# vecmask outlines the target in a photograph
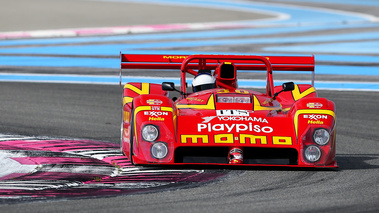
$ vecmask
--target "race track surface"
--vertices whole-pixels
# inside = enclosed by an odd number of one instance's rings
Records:
[[[198,7],[191,0],[184,4],[168,0],[155,4],[150,1],[120,1],[42,0],[34,1],[8,0],[1,3],[0,12],[0,120],[0,212],[221,212],[379,212],[379,190],[378,113],[379,86],[378,18],[379,4],[371,1],[291,1],[267,1],[263,4],[253,1],[243,1],[229,4],[205,1]],[[121,115],[121,89],[118,85],[119,51],[139,53],[167,52],[184,54],[199,53],[256,53],[268,55],[297,54],[316,54],[316,88],[320,88],[318,94],[335,102],[337,109],[337,160],[339,168],[335,170],[274,168],[171,168],[169,172],[163,168],[134,168],[118,150]],[[177,73],[170,71],[158,73],[147,71],[131,71],[126,73],[123,82],[143,78],[149,81],[162,77],[177,81]],[[80,36],[63,36],[62,32],[38,30],[65,29]],[[31,10],[16,9],[22,16],[11,13],[20,3]],[[243,72],[240,78],[251,84],[252,78]],[[115,25],[129,32],[115,33]],[[18,172],[8,172],[12,165],[17,165]],[[288,76],[277,75],[279,81],[287,80]],[[306,76],[295,76],[295,81],[302,81]],[[7,16],[11,22],[4,22]]]

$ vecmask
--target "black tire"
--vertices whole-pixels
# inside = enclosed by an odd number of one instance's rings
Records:
[[[123,139],[122,141],[123,137],[123,121],[122,119],[121,124],[120,130],[121,128],[120,132],[121,130],[120,137],[120,150],[125,157],[125,153],[123,151]]]
[[[134,165],[133,158],[132,159],[133,153],[133,145],[134,129],[134,112],[133,107],[132,105],[131,116],[131,120],[130,124],[131,128],[129,129],[131,129],[130,136],[130,152],[128,157],[132,165]]]

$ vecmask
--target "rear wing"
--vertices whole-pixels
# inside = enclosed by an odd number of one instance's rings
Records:
[[[315,65],[314,56],[265,56],[243,55],[175,55],[153,54],[121,54],[120,55],[121,60],[120,81],[121,86],[122,70],[125,69],[174,69],[181,70],[182,74],[182,82],[183,80],[183,72],[187,72],[194,75],[198,72],[194,70],[207,69],[214,70],[218,65],[224,62],[230,62],[234,63],[238,70],[261,70],[268,71],[268,78],[272,78],[272,71],[312,71],[312,87],[314,84],[314,69]],[[270,87],[273,85],[268,82]]]
[[[142,54],[121,54],[121,69],[180,69],[183,62],[189,55],[164,55]],[[314,56],[263,56],[269,60],[271,64],[274,71],[314,71]],[[255,65],[253,60],[247,64],[245,60],[232,59],[240,57],[237,55],[219,55],[223,57],[229,59],[213,59],[207,60],[207,68],[211,69],[215,69],[218,64],[226,61],[235,63],[239,70],[266,70],[266,66],[259,61],[255,61]],[[198,67],[199,61],[194,59],[189,66],[190,68],[195,69]],[[213,57],[218,55],[202,55],[200,56],[209,56]],[[240,65],[238,64],[243,63]]]

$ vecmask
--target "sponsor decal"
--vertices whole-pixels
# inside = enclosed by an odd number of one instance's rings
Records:
[[[308,120],[308,124],[324,124],[324,121],[319,120],[322,119],[328,119],[328,115],[316,114],[305,114],[302,116],[306,119],[310,119]]]
[[[221,121],[246,121],[255,122],[264,123],[268,123],[267,119],[265,118],[257,117],[246,117],[228,116],[209,116],[207,117],[202,117],[203,121],[202,123],[207,123],[211,121],[212,120],[217,117],[218,120]]]
[[[208,99],[206,104],[195,104],[191,103],[187,104],[177,104],[177,108],[180,109],[213,109],[211,110],[215,109],[214,98],[214,94],[210,95],[209,99]]]
[[[164,121],[165,119],[166,118],[158,117],[149,117],[149,119],[147,120],[152,121]]]
[[[313,120],[328,119],[328,115],[316,114],[304,114],[303,117],[307,119]]]
[[[323,104],[322,103],[314,102],[309,102],[308,104],[307,102],[307,107],[312,109],[315,108],[322,108],[323,106]]]
[[[160,111],[146,111],[145,110],[144,115],[146,115],[154,117],[164,116],[168,116],[168,112]]]
[[[246,110],[216,110],[217,117],[218,116],[249,116],[249,112]]]
[[[253,122],[268,123],[267,119],[263,118],[251,117],[234,117],[222,116],[217,118],[221,121],[249,121]]]
[[[309,120],[308,119],[308,124],[320,124],[321,125],[325,123],[322,121],[317,120],[319,121]]]
[[[209,116],[207,117],[202,117],[203,121],[202,123],[207,123],[214,119],[215,118],[217,117],[215,116]]]
[[[334,118],[333,126],[335,124],[335,120],[336,116],[334,111],[330,110],[320,109],[299,109],[301,110],[297,110],[294,116],[294,123],[296,136],[298,136],[299,132],[298,133],[299,123],[299,119],[305,117],[300,117],[300,115],[308,114],[308,115],[312,113],[313,114],[318,114],[332,116],[329,118]]]
[[[259,136],[250,134],[237,134],[235,135],[231,133],[226,133],[228,134],[217,134],[213,135],[213,136],[213,140],[215,144],[244,144],[263,145],[267,145],[269,144],[267,139],[270,137],[272,145],[292,145],[292,138],[287,136]],[[212,136],[206,135],[181,135],[181,143],[209,143],[209,139],[212,138]]]
[[[184,59],[188,56],[178,56],[172,55],[174,56],[163,56],[163,59]]]
[[[160,111],[161,109],[161,107],[159,106],[152,106],[151,109],[153,110]]]
[[[236,89],[235,91],[234,89],[234,93],[245,94],[249,94],[251,93],[247,90],[240,89]],[[215,92],[217,93],[228,93],[232,92],[228,89],[220,89]]]
[[[187,139],[188,140],[192,143],[206,143],[210,142],[208,140],[208,135],[181,135],[181,142],[183,143],[187,143]]]
[[[190,97],[186,99],[191,102],[197,101],[195,102],[201,102],[201,103],[205,102],[205,100],[195,97]]]
[[[273,128],[269,126],[265,126],[261,127],[260,125],[253,125],[251,122],[247,124],[217,124],[205,123],[197,124],[197,131],[199,132],[203,132],[203,130],[208,131],[206,132],[221,131],[225,131],[229,133],[232,132],[242,132],[247,131],[251,132],[253,131],[258,133],[262,132],[263,133],[271,133],[273,132]]]
[[[268,123],[267,119],[266,118],[256,117],[247,117],[251,114],[246,110],[216,110],[216,112],[217,116],[214,116],[202,117],[203,121],[202,123],[207,123],[211,121],[215,118],[219,119],[217,120],[220,121],[244,121],[251,122]]]
[[[148,99],[146,102],[147,104],[152,105],[161,105],[163,102],[161,100],[157,99]]]

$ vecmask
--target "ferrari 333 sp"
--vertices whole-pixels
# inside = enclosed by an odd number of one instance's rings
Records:
[[[168,165],[197,164],[220,165],[315,167],[338,167],[335,159],[336,149],[336,123],[335,106],[333,102],[318,96],[314,86],[314,56],[308,56],[198,55],[182,56],[178,55],[121,54],[121,69],[170,69],[179,70],[181,77],[179,90],[172,81],[160,84],[137,82],[128,82],[123,88],[123,116],[121,128],[121,150],[135,165]],[[238,87],[237,72],[259,71],[267,74],[266,88],[260,92]],[[289,82],[274,87],[273,72],[281,71],[312,71],[312,84],[296,84]],[[187,77],[193,75],[192,92],[187,89]],[[169,98],[169,90],[177,93],[179,97]]]

